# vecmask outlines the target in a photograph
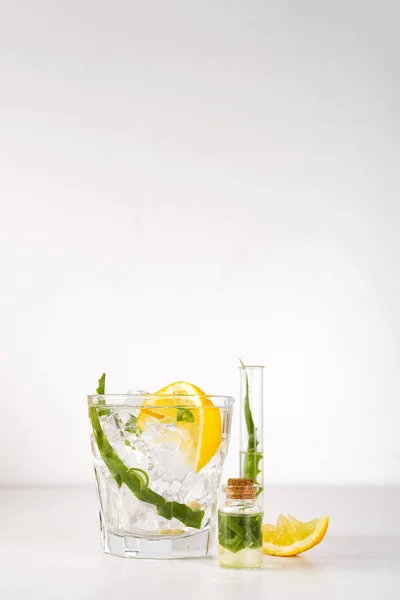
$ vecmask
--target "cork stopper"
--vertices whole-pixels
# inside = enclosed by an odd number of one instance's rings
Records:
[[[240,478],[229,478],[224,490],[226,494],[227,499],[238,500],[243,499],[250,500],[254,500],[258,486],[254,484],[252,479]]]

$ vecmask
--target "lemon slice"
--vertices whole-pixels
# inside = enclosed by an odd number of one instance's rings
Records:
[[[326,533],[329,523],[329,519],[326,515],[307,522],[302,522],[289,515],[286,517],[280,513],[275,527],[267,524],[263,525],[263,550],[264,554],[279,556],[293,556],[301,553],[315,546],[322,541]]]
[[[197,473],[208,463],[218,450],[221,444],[222,430],[220,412],[202,390],[195,385],[184,381],[177,381],[161,389],[150,398],[144,401],[141,407],[137,422],[138,427],[144,431],[148,426],[150,421],[155,422],[165,420],[172,422],[183,435],[183,439],[179,447],[179,451],[183,452],[190,467]]]

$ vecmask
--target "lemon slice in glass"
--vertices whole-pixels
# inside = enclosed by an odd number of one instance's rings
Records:
[[[184,453],[188,465],[197,473],[208,463],[218,450],[221,444],[222,430],[220,411],[200,388],[188,382],[177,381],[161,389],[142,403],[137,422],[138,427],[145,431],[151,419],[153,422],[165,419],[170,420],[183,435],[183,439],[179,447],[179,451]]]

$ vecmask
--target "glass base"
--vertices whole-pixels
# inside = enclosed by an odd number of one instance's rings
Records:
[[[184,536],[174,537],[158,537],[148,538],[130,535],[116,534],[103,529],[102,534],[102,548],[104,552],[113,555],[126,558],[161,559],[173,559],[189,557],[204,557],[211,549],[210,531],[207,529],[199,532]]]

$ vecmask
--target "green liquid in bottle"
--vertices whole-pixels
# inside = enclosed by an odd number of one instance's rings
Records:
[[[259,568],[262,564],[262,513],[257,511],[258,507],[254,506],[226,506],[220,509],[218,514],[219,540],[219,562],[220,566],[228,568]]]

